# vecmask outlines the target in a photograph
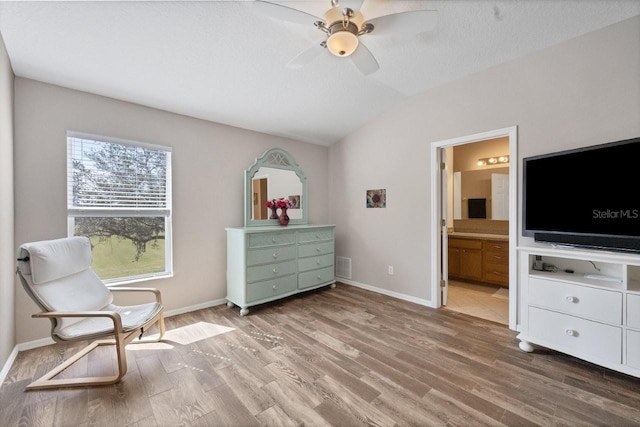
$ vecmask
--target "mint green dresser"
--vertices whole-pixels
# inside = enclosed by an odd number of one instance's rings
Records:
[[[248,307],[279,299],[305,291],[329,285],[335,288],[335,238],[333,225],[292,225],[285,227],[241,227],[227,228],[227,303],[228,307],[239,306],[241,316],[247,315],[249,311]]]

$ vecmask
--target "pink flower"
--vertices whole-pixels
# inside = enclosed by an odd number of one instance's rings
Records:
[[[293,207],[293,203],[291,200],[287,199],[278,199],[276,202],[276,207],[281,208],[291,208]]]

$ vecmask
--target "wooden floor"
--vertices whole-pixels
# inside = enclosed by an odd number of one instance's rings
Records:
[[[111,386],[52,391],[24,392],[24,386],[82,346],[53,345],[20,353],[0,390],[0,425],[5,426],[258,426],[355,426],[360,425],[471,426],[494,425],[524,426],[585,425],[620,426],[640,425],[640,381],[552,351],[525,354],[518,349],[515,334],[505,326],[444,309],[435,310],[338,283],[337,289],[323,289],[250,310],[250,315],[240,318],[237,308],[218,307],[167,318],[168,336],[163,344],[127,346],[129,370],[121,383]],[[110,373],[115,367],[113,351],[101,351],[68,372],[97,374]]]

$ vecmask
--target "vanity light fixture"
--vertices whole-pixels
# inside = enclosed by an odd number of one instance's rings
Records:
[[[502,156],[497,156],[485,158],[478,159],[477,164],[479,166],[496,165],[501,164],[505,164],[509,163],[509,156],[507,155],[500,155]]]

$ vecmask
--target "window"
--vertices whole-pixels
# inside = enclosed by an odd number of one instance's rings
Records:
[[[67,166],[68,232],[70,236],[82,235],[90,238],[93,250],[93,269],[105,283],[117,283],[155,277],[172,275],[171,224],[171,149],[166,147],[67,132],[68,162]]]

